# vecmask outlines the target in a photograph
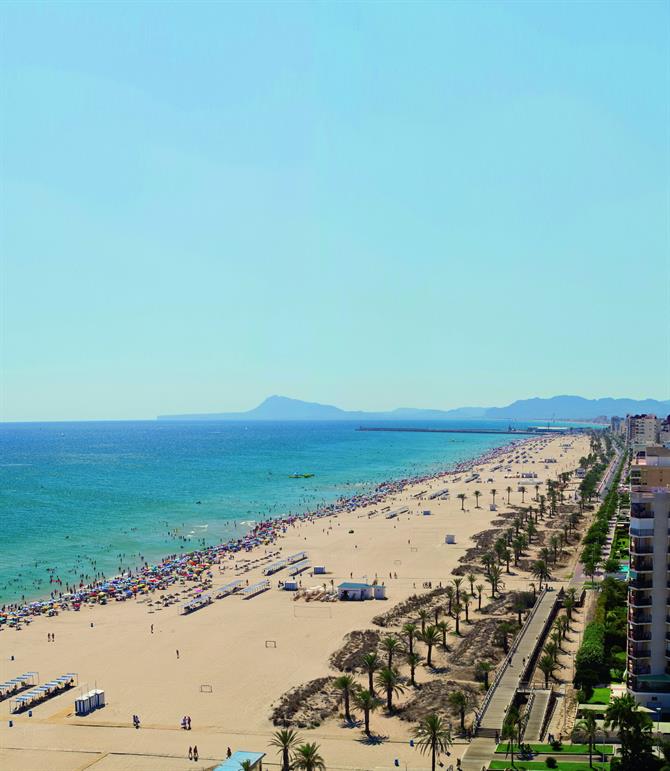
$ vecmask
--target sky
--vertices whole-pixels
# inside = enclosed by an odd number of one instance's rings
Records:
[[[504,405],[518,398],[570,393],[590,397],[670,398],[670,3],[637,2],[250,3],[3,3],[0,7],[0,277],[2,283],[0,420],[142,419],[160,414],[250,409],[271,393],[358,409]]]

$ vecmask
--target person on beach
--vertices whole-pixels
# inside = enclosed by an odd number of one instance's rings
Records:
[[[197,745],[195,745],[193,749],[193,760],[197,762],[199,757],[199,755]]]
[[[180,657],[179,649],[176,649],[176,657],[178,661]]]
[[[191,728],[191,717],[189,716],[187,716],[187,723],[188,729],[190,732]]]
[[[188,751],[188,756],[189,760],[193,760],[193,749],[190,745]]]

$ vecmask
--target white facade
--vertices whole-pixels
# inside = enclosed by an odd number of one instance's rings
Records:
[[[634,460],[631,468],[630,575],[628,599],[627,660],[627,685],[637,702],[652,709],[660,707],[666,712],[670,707],[670,634],[669,565],[670,485],[658,483],[670,469],[670,455],[655,455]]]

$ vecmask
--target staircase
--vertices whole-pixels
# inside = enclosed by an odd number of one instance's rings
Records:
[[[545,718],[550,701],[551,690],[535,690],[534,695],[525,729],[524,736],[524,742],[540,742],[542,739],[542,735],[545,722]]]

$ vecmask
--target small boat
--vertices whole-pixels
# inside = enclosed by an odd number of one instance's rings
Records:
[[[292,479],[297,479],[301,478],[305,479],[314,477],[314,473],[295,473],[288,476]]]

